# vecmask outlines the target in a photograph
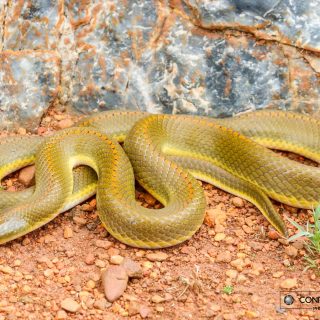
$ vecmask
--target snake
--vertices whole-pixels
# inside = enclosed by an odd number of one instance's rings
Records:
[[[119,111],[113,110],[99,113],[80,120],[74,127],[58,131],[50,137],[30,136],[13,136],[0,139],[0,179],[21,168],[32,164],[36,165],[35,186],[16,192],[0,191],[0,244],[20,237],[44,225],[61,213],[84,201],[96,193],[97,201],[97,211],[103,225],[112,236],[129,246],[152,249],[173,246],[190,239],[202,224],[205,216],[206,202],[203,189],[197,180],[201,180],[249,201],[257,207],[272,226],[283,236],[289,235],[284,222],[270,199],[292,206],[311,209],[318,205],[320,198],[320,181],[319,168],[296,162],[280,155],[269,149],[277,149],[296,153],[320,163],[320,121],[309,116],[281,110],[261,110],[229,118],[220,119],[200,116],[156,114],[138,111]],[[135,198],[135,178],[142,187],[163,204],[162,209],[147,209],[138,204]]]

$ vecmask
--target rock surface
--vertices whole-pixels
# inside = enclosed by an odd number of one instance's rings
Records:
[[[113,108],[124,108],[146,110],[155,113],[187,113],[214,116],[226,116],[245,111],[271,107],[316,113],[320,104],[319,74],[320,70],[320,60],[317,54],[320,50],[319,19],[320,11],[319,0],[300,2],[271,0],[263,1],[234,0],[202,1],[185,0],[159,1],[150,0],[142,1],[83,1],[78,4],[71,0],[48,1],[28,0],[23,2],[5,0],[0,3],[0,112],[0,129],[22,126],[29,130],[35,128],[49,107],[66,107],[82,113],[90,113]]]

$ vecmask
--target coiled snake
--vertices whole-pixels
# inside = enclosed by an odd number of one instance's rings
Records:
[[[275,153],[265,147],[295,152],[319,162],[320,158],[319,142],[320,136],[320,122],[307,116],[281,111],[258,111],[227,119],[218,119],[181,115],[152,115],[144,112],[124,111],[107,111],[80,121],[76,127],[62,130],[47,138],[24,136],[7,137],[0,140],[0,179],[20,168],[36,162],[36,186],[19,192],[0,191],[0,244],[21,236],[47,223],[60,213],[85,200],[96,192],[99,217],[106,228],[115,238],[129,245],[144,248],[157,248],[171,246],[189,239],[199,228],[203,222],[206,204],[203,190],[195,178],[205,181],[250,201],[256,205],[272,226],[283,235],[287,234],[285,224],[274,208],[269,198],[300,208],[314,208],[320,201],[320,176],[318,168],[298,163]],[[156,210],[143,208],[135,201],[134,177],[149,192],[163,204],[164,208]],[[123,149],[118,142],[124,142]]]

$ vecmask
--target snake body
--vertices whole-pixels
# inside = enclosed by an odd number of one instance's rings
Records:
[[[29,232],[50,221],[58,214],[89,197],[97,191],[97,204],[99,216],[104,226],[115,237],[128,245],[145,248],[155,248],[171,246],[189,239],[199,228],[204,218],[205,200],[202,188],[194,178],[200,179],[248,200],[257,206],[270,223],[283,235],[287,234],[284,223],[274,208],[269,198],[302,208],[314,208],[320,201],[320,180],[319,169],[284,158],[265,147],[295,152],[314,160],[320,161],[319,139],[320,127],[319,121],[303,115],[279,111],[267,111],[253,112],[229,119],[217,119],[180,115],[152,115],[144,112],[120,111],[110,111],[89,117],[79,122],[75,128],[65,129],[48,138],[32,137],[10,137],[0,140],[0,178],[26,165],[36,162],[36,186],[19,192],[0,191],[0,243],[4,243]],[[134,175],[142,186],[164,205],[163,209],[145,209],[135,202]],[[116,142],[124,142],[124,149]]]

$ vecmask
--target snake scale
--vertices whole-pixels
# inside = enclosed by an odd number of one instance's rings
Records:
[[[303,208],[314,208],[320,201],[320,179],[319,168],[305,165],[283,157],[267,148],[292,151],[320,163],[320,122],[308,116],[282,111],[256,111],[232,118],[220,119],[183,115],[155,115],[144,112],[126,111],[107,111],[81,120],[75,127],[62,130],[49,137],[29,136],[17,136],[2,138],[0,142],[0,178],[34,162],[36,166],[36,186],[17,192],[0,191],[0,243],[5,243],[21,236],[47,223],[60,213],[87,199],[96,192],[98,213],[103,225],[116,238],[127,245],[144,248],[161,248],[178,244],[190,238],[199,228],[203,222],[206,204],[203,190],[196,179],[200,179],[251,202],[256,206],[275,229],[285,236],[287,232],[284,222],[273,206],[270,198],[292,206]],[[135,178],[150,193],[165,206],[161,209],[145,209],[135,201]],[[123,142],[123,149],[118,142]]]

